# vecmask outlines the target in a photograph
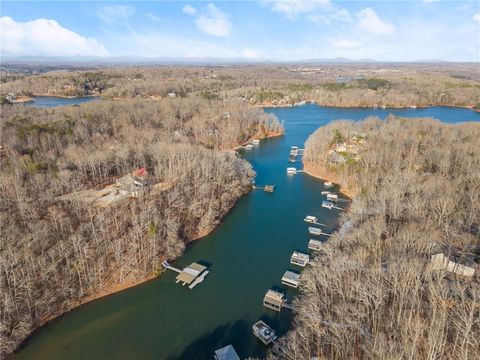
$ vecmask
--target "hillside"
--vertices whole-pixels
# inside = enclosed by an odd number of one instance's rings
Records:
[[[242,103],[184,99],[171,99],[161,102],[147,100],[107,101],[45,110],[14,106],[3,106],[1,114],[1,183],[0,302],[0,354],[10,353],[35,329],[50,319],[92,298],[141,282],[159,273],[161,260],[179,257],[188,242],[206,234],[214,228],[240,197],[250,190],[254,173],[249,163],[240,158],[230,149],[254,137],[259,138],[281,134],[283,129],[275,118],[257,109],[248,109]]]
[[[376,118],[368,118],[361,122],[337,121],[317,130],[306,142],[305,159],[312,166],[327,169],[355,191],[356,195],[349,211],[343,215],[341,229],[331,237],[304,276],[301,286],[301,295],[294,301],[297,307],[293,328],[276,346],[270,356],[283,359],[358,359],[478,359],[480,346],[480,148],[478,144],[480,125],[473,123],[447,125],[431,119],[406,119],[391,116],[384,122]]]

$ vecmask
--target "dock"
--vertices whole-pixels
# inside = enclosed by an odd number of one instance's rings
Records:
[[[181,270],[177,268],[170,265],[167,261],[163,261],[162,266],[166,269],[171,270],[178,273],[176,277],[176,283],[182,283],[182,286],[188,285],[188,289],[193,289],[197,285],[203,282],[205,278],[210,272],[208,271],[206,266],[197,263],[193,263]]]
[[[259,339],[266,345],[268,345],[274,342],[277,338],[277,337],[274,330],[268,325],[264,322],[260,320],[252,326],[252,330],[254,335]]]
[[[334,184],[331,182],[325,182],[324,184],[324,188],[326,189],[330,189],[334,187]]]
[[[322,248],[322,242],[318,240],[312,239],[310,239],[308,245],[308,249],[311,250],[316,251],[320,251]]]
[[[216,350],[214,354],[214,360],[240,360],[240,358],[232,345],[231,344]]]
[[[307,254],[296,251],[294,251],[291,257],[290,262],[291,264],[296,265],[301,267],[305,267],[310,261],[310,256]]]
[[[273,310],[276,311],[280,312],[284,303],[286,300],[286,298],[284,294],[280,292],[271,289],[269,290],[268,290],[264,297],[263,301],[263,305],[268,308]]]
[[[281,280],[282,284],[295,288],[298,288],[300,280],[300,274],[297,273],[292,271],[286,271],[283,276]]]
[[[273,193],[275,189],[275,185],[269,185],[259,186],[253,185],[253,188],[259,190],[263,190],[264,192]]]

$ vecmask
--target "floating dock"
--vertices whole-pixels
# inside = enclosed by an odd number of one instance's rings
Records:
[[[264,297],[263,301],[263,305],[266,307],[279,312],[282,308],[283,304],[286,300],[286,298],[284,294],[280,292],[273,290],[269,289],[271,290],[268,290]]]
[[[302,253],[297,251],[294,251],[291,257],[290,262],[291,264],[296,265],[301,267],[305,267],[309,262],[310,260],[310,256],[307,254]]]
[[[259,339],[266,345],[268,345],[276,341],[277,337],[274,330],[264,322],[260,320],[252,326],[252,330],[254,335]]]
[[[338,200],[338,195],[336,194],[329,193],[331,194],[327,194],[327,201],[333,202],[337,202]]]
[[[292,271],[286,271],[283,276],[281,280],[282,284],[295,288],[298,288],[300,280],[300,274],[296,273]]]
[[[315,223],[317,222],[318,218],[314,216],[308,215],[304,218],[304,220],[305,222],[314,224]]]
[[[322,247],[322,242],[318,240],[312,239],[310,239],[308,245],[308,249],[311,250],[316,251],[320,251]]]
[[[344,209],[337,206],[332,202],[330,201],[322,201],[322,205],[320,205],[324,208],[331,209],[344,210]]]
[[[312,227],[308,227],[308,229],[309,233],[313,235],[318,236],[322,235],[322,230],[320,228]]]
[[[329,189],[334,187],[334,184],[331,182],[325,182],[324,184],[324,188]]]
[[[322,201],[322,205],[320,205],[324,208],[331,209],[335,206],[334,205],[332,202],[328,201]]]
[[[167,269],[177,272],[178,274],[176,278],[176,283],[182,283],[182,286],[188,285],[189,289],[193,289],[197,285],[204,281],[205,277],[209,274],[207,267],[197,263],[193,263],[181,270],[177,268],[172,266],[165,260],[162,264],[162,266]]]
[[[273,185],[265,185],[263,189],[263,191],[271,193],[273,193],[275,189],[275,186]]]

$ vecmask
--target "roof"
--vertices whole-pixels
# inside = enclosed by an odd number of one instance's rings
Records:
[[[201,273],[206,269],[206,267],[197,263],[192,263],[192,264],[182,270],[182,271],[178,276],[177,274],[176,280],[189,284]]]
[[[281,293],[273,290],[268,290],[266,294],[265,293],[264,301],[266,298],[269,302],[278,303],[280,306],[283,302],[284,298],[284,294]]]
[[[284,279],[284,278],[289,280],[298,282],[300,277],[300,275],[294,272],[290,271],[286,271],[283,276],[282,279]]]
[[[310,255],[306,254],[300,252],[294,251],[292,255],[292,257],[294,257],[304,259],[308,261],[309,260],[309,256]]]
[[[215,359],[218,360],[240,360],[240,359],[233,346],[232,345],[228,345],[215,351]]]
[[[142,168],[139,168],[134,171],[133,170],[132,176],[137,177],[146,177],[148,175],[147,171],[144,167],[140,167]]]

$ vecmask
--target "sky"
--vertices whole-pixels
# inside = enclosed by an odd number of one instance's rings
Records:
[[[170,58],[196,59],[201,58],[226,59],[250,61],[297,61],[315,59],[332,59],[342,57],[356,60],[369,59],[388,61],[442,60],[447,61],[480,61],[480,1],[405,0],[399,1],[273,0],[245,1],[101,1],[2,1],[0,5],[0,52],[1,56],[101,57],[107,59],[123,57]]]

